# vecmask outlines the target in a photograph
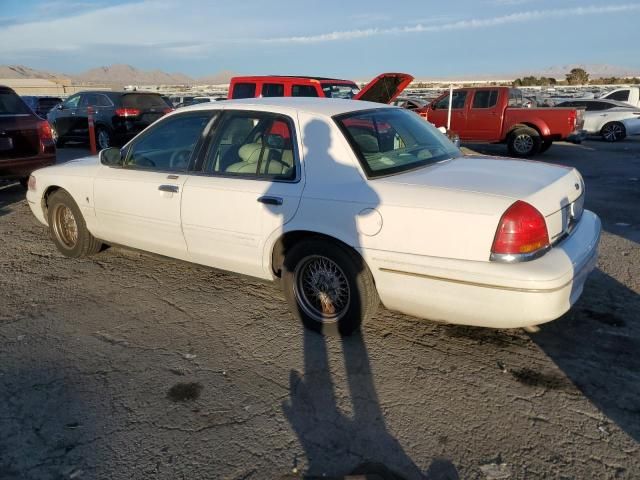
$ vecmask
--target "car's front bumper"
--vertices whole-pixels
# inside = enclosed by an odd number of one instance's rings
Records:
[[[373,274],[380,297],[386,308],[419,317],[449,323],[498,328],[514,328],[536,325],[556,319],[566,312],[578,299],[582,292],[585,280],[596,264],[601,226],[599,218],[591,212],[585,211],[580,222],[569,236],[543,256],[535,260],[513,264],[465,261],[365,250],[362,253]]]

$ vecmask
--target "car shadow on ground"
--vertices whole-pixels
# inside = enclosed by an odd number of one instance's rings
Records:
[[[566,314],[556,321],[541,325],[539,333],[529,334],[532,339],[556,364],[585,396],[605,415],[636,441],[640,441],[640,354],[640,325],[637,320],[640,309],[640,296],[610,276],[599,270],[594,270],[578,303]]]
[[[25,199],[25,189],[18,183],[7,182],[3,183],[0,180],[0,217],[9,213],[9,206]]]

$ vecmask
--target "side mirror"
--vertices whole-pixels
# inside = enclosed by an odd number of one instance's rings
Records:
[[[106,166],[122,166],[122,160],[120,149],[113,147],[112,147],[101,150],[99,154],[100,163]]]

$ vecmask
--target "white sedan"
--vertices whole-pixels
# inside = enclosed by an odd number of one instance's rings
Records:
[[[442,322],[500,328],[532,326],[558,318],[578,300],[587,277],[596,263],[601,221],[584,207],[584,183],[577,170],[536,162],[463,155],[447,138],[411,111],[359,101],[300,98],[266,98],[204,104],[175,111],[153,124],[121,149],[106,149],[98,155],[35,171],[30,179],[27,198],[34,215],[49,228],[56,247],[69,258],[98,253],[103,243],[121,245],[281,283],[293,314],[312,330],[350,334],[382,304],[389,309]]]
[[[640,109],[635,108],[626,103],[618,101],[605,99],[579,99],[559,103],[556,107],[563,107],[584,108],[584,124],[583,128],[588,134],[601,136],[605,141],[614,142],[622,140],[628,136],[640,134]]]

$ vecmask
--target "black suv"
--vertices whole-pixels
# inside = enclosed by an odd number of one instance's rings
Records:
[[[90,107],[93,111],[97,147],[103,149],[112,146],[121,146],[134,136],[156,120],[173,109],[159,94],[152,93],[130,92],[88,91],[73,95],[49,112],[47,118],[52,127],[58,146],[62,146],[67,140],[88,142],[89,138],[88,127],[88,113]]]

